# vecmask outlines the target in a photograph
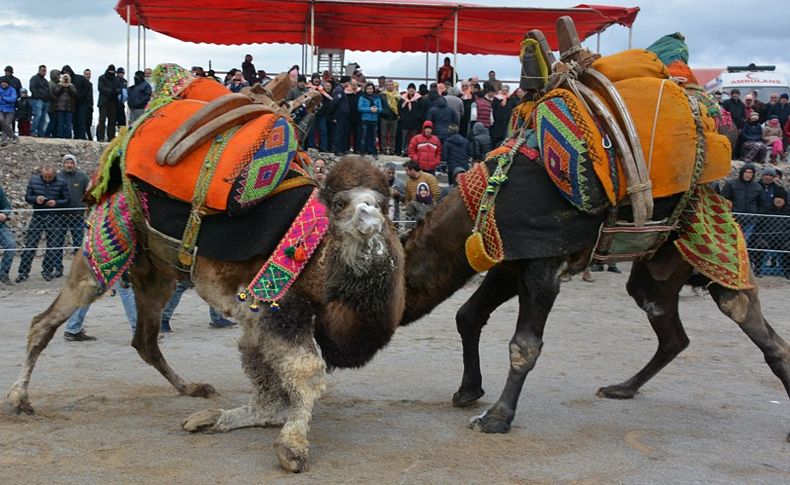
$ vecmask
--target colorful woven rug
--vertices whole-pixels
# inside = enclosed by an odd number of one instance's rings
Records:
[[[749,259],[746,247],[746,242],[740,227],[731,213],[731,203],[706,186],[697,186],[693,203],[696,210],[683,212],[678,228],[679,238],[673,242],[685,260],[701,273],[722,286],[738,290],[749,289],[753,287],[749,279],[750,273]]]
[[[87,259],[97,282],[102,290],[111,286],[127,269],[133,261],[136,250],[136,236],[126,198],[122,191],[118,191],[106,197],[91,210],[86,223],[87,228],[83,248],[83,253]]]
[[[477,219],[479,207],[487,186],[489,174],[488,169],[485,163],[478,163],[470,170],[462,174],[459,179],[459,189],[461,196],[470,218],[473,222]],[[496,222],[495,213],[495,206],[487,209],[486,215],[485,232],[482,236],[486,252],[493,260],[502,260],[504,257],[504,249]]]
[[[318,199],[318,189],[315,189],[275,250],[246,289],[238,294],[238,300],[243,301],[250,301],[250,309],[257,312],[261,302],[268,303],[273,311],[279,310],[278,302],[298,277],[327,232],[329,225],[326,206]]]

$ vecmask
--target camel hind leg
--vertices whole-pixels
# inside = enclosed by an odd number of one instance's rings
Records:
[[[54,301],[45,311],[33,318],[28,333],[27,352],[24,364],[17,380],[12,386],[7,396],[7,407],[10,412],[32,414],[34,411],[29,401],[28,394],[29,381],[37,359],[50,342],[57,329],[61,325],[80,307],[89,305],[100,296],[99,288],[93,277],[87,261],[84,257],[79,256],[75,258],[65,284]]]
[[[683,328],[678,311],[679,292],[692,273],[691,267],[680,259],[680,255],[672,250],[674,254],[664,251],[669,258],[661,261],[663,271],[672,268],[659,280],[652,274],[648,262],[634,262],[627,285],[628,292],[636,302],[638,306],[646,312],[649,321],[658,339],[658,347],[652,359],[637,373],[629,379],[621,383],[600,388],[596,394],[600,397],[619,399],[632,399],[641,387],[667,365],[688,346],[689,340]]]
[[[752,275],[751,279],[755,287],[749,290],[733,290],[714,283],[708,286],[710,294],[722,312],[738,324],[739,326],[763,353],[766,362],[772,371],[781,381],[790,398],[790,345],[775,333],[762,314],[756,284]],[[786,438],[790,442],[790,433]]]
[[[195,397],[208,397],[216,393],[211,385],[184,381],[169,365],[162,354],[158,342],[158,336],[163,308],[172,294],[174,287],[174,280],[153,266],[146,254],[140,254],[130,271],[130,277],[135,296],[135,303],[137,311],[137,322],[132,344],[142,359],[155,368],[173,385],[180,394]]]

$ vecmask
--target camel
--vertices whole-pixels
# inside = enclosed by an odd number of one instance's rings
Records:
[[[479,357],[479,344],[482,329],[495,309],[513,297],[518,297],[519,309],[515,332],[509,344],[510,366],[505,387],[497,401],[481,415],[472,419],[470,426],[486,433],[505,433],[509,431],[525,379],[536,363],[541,351],[545,323],[560,289],[560,276],[565,272],[578,273],[585,267],[597,237],[597,230],[586,226],[573,231],[577,239],[584,242],[578,250],[549,256],[500,262],[488,271],[479,287],[456,313],[456,326],[462,340],[464,369],[460,386],[451,399],[455,407],[469,406],[484,395]],[[400,325],[407,325],[421,318],[463,286],[475,273],[465,256],[464,246],[474,228],[459,191],[453,189],[405,239],[407,306]],[[651,259],[634,262],[626,287],[629,294],[644,311],[658,339],[658,348],[651,360],[635,375],[621,383],[602,387],[596,392],[599,397],[614,399],[630,399],[655,375],[690,344],[678,314],[678,294],[692,273],[692,266],[685,262],[670,240],[662,245]],[[777,335],[762,315],[757,287],[739,292],[712,282],[707,289],[721,311],[738,325],[763,353],[766,362],[790,395],[790,345]],[[524,177],[528,182],[502,189],[512,191],[511,199],[523,199],[530,191],[539,190],[539,177],[548,177],[542,167],[518,153],[512,164],[535,166],[534,177]],[[538,214],[529,205],[503,206],[500,202],[497,206],[498,215],[507,211],[522,211],[526,220]],[[533,244],[528,240],[523,240],[524,245]],[[604,221],[601,213],[598,222]]]
[[[313,405],[324,389],[326,367],[357,367],[363,365],[382,347],[388,343],[400,320],[404,306],[403,253],[394,228],[381,209],[389,193],[384,175],[367,161],[356,157],[347,157],[337,162],[319,195],[328,209],[330,226],[302,273],[279,302],[279,311],[263,307],[257,314],[236,299],[239,290],[251,281],[265,259],[261,257],[239,262],[217,261],[198,255],[192,275],[197,292],[208,303],[242,323],[243,334],[238,344],[244,369],[253,384],[254,393],[248,404],[233,409],[200,411],[187,418],[182,425],[185,430],[216,432],[251,426],[283,426],[274,446],[280,465],[286,470],[300,472],[306,469],[309,442],[307,436]],[[158,264],[147,250],[140,250],[129,272],[136,299],[138,318],[132,344],[143,360],[157,369],[183,396],[208,397],[216,392],[211,385],[185,381],[167,364],[158,346],[159,324],[162,310],[179,276],[170,267]],[[100,291],[85,258],[76,257],[65,285],[49,308],[32,320],[28,335],[27,355],[19,377],[6,398],[11,412],[33,414],[28,395],[28,386],[35,363],[57,329],[76,309],[98,299]]]

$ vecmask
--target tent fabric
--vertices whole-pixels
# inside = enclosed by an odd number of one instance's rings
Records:
[[[437,38],[439,52],[453,52],[454,14],[458,13],[458,54],[518,55],[520,43],[525,33],[536,28],[543,31],[553,49],[558,49],[554,25],[557,18],[564,15],[572,16],[582,40],[614,24],[631,27],[639,11],[638,7],[629,8],[586,4],[566,9],[495,7],[431,0],[424,1],[384,0],[369,1],[330,0],[120,0],[114,9],[125,21],[129,5],[131,25],[139,25],[183,41],[224,45],[275,43],[310,44],[310,10],[314,7],[315,45],[324,48],[336,48],[361,51],[406,52],[437,52]]]

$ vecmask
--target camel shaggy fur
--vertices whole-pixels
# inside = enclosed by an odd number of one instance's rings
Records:
[[[198,256],[192,278],[198,293],[205,301],[242,323],[243,333],[239,345],[243,367],[254,387],[254,394],[248,404],[229,410],[209,410],[196,413],[186,419],[182,426],[189,431],[221,432],[248,426],[283,426],[274,447],[281,466],[297,473],[305,469],[309,444],[307,436],[313,405],[324,389],[326,366],[355,367],[363,365],[382,347],[388,343],[401,318],[404,306],[403,253],[394,228],[384,212],[388,188],[384,175],[367,161],[356,157],[346,157],[335,165],[319,196],[329,209],[330,228],[301,275],[280,301],[280,311],[271,311],[265,306],[256,314],[235,299],[238,291],[251,281],[265,260],[261,257],[242,262],[221,262]],[[132,344],[143,360],[155,367],[182,395],[206,397],[215,393],[213,386],[183,380],[166,362],[158,346],[159,324],[163,308],[174,288],[176,275],[167,267],[159,267],[146,251],[141,251],[130,270],[130,278],[135,293],[138,319]],[[48,309],[34,318],[29,329],[26,359],[19,377],[6,398],[11,412],[32,414],[33,410],[28,398],[28,385],[36,361],[60,325],[78,308],[98,299],[98,287],[84,258],[76,258],[64,287]]]

